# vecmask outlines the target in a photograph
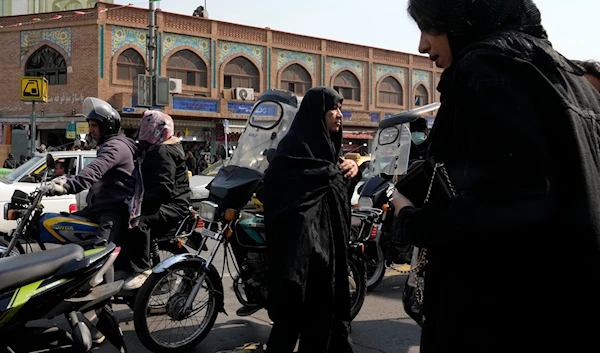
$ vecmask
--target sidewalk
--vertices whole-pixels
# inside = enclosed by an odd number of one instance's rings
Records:
[[[263,345],[259,343],[248,343],[243,346],[239,347],[238,347],[232,350],[228,350],[216,352],[217,353],[262,353],[264,352],[263,347]]]

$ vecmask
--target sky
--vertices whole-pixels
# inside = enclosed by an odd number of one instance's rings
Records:
[[[368,1],[350,0],[305,0],[297,1],[271,0],[206,0],[206,8],[209,13],[209,18],[235,23],[305,35],[415,54],[418,53],[419,30],[406,13],[407,0],[372,0]],[[542,14],[542,22],[555,49],[568,58],[582,60],[592,59],[600,61],[600,30],[597,24],[600,7],[600,0],[536,0]],[[167,12],[191,15],[196,7],[204,4],[204,0],[164,0],[159,2],[157,7]],[[133,4],[137,7],[148,7],[148,1],[140,0],[114,0],[116,4]]]

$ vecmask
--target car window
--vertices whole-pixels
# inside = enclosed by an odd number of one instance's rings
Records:
[[[15,182],[21,175],[32,168],[43,160],[43,157],[39,156],[35,156],[29,160],[25,163],[4,176],[4,178],[5,178],[11,182]]]
[[[57,168],[48,172],[48,180],[63,175],[73,175],[73,172],[76,172],[76,167],[75,169],[77,157],[71,156],[67,157],[57,157],[53,159],[55,159]],[[28,174],[23,176],[18,182],[37,183],[41,182],[47,167],[46,166],[45,159],[40,158],[37,162],[43,161],[39,164]]]
[[[83,160],[83,167],[85,167],[91,163],[95,158],[96,157],[84,157]]]
[[[209,174],[213,174],[218,172],[218,171],[222,166],[224,161],[220,160],[212,164],[207,168],[203,171],[202,170],[201,175],[208,176]]]

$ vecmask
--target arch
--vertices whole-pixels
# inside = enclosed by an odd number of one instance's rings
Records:
[[[146,65],[144,57],[136,48],[132,46],[124,47],[113,56],[115,72],[113,76],[115,79],[123,81],[132,81],[136,79],[138,74],[146,74]]]
[[[278,76],[279,87],[282,89],[288,90],[299,96],[304,96],[309,89],[313,86],[313,77],[305,65],[296,60],[290,62],[279,71]]]
[[[168,77],[181,79],[184,85],[197,87],[208,88],[208,66],[202,57],[190,49],[181,49],[169,56],[166,67]]]
[[[404,89],[402,84],[393,74],[388,74],[381,78],[377,87],[378,101],[380,104],[395,105],[404,106]]]
[[[52,4],[52,11],[74,10],[80,9],[84,7],[80,1],[76,0],[54,0]],[[88,6],[89,4],[92,1],[88,1]]]
[[[67,63],[65,57],[60,52],[48,45],[43,45],[32,53],[27,60],[25,65],[24,72],[24,76],[31,76],[46,77],[49,85],[67,84]]]
[[[239,54],[229,60],[224,62],[221,66],[221,75],[223,82],[222,88],[229,89],[239,87],[252,88],[256,91],[260,91],[262,72],[254,60],[243,54]]]
[[[72,59],[68,52],[67,52],[62,48],[54,43],[47,40],[44,40],[34,45],[29,47],[23,48],[24,49],[21,53],[21,66],[24,71],[27,60],[24,60],[28,53],[34,53],[38,50],[45,46],[47,46],[55,50],[59,53],[64,57],[68,64],[72,64]]]
[[[348,69],[344,69],[334,75],[332,81],[332,85],[336,91],[338,91],[342,96],[345,100],[360,101],[361,99],[361,82],[357,75]]]
[[[413,92],[414,102],[414,107],[419,107],[424,106],[430,103],[430,95],[429,91],[426,86],[422,83],[418,83],[415,88]]]

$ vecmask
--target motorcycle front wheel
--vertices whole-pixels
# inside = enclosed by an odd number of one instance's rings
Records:
[[[199,344],[211,330],[218,314],[218,294],[217,290],[220,279],[217,273],[212,271],[207,272],[201,287],[190,308],[183,310],[188,296],[204,269],[195,262],[181,262],[172,266],[161,273],[153,273],[146,281],[136,297],[134,311],[134,324],[137,335],[144,346],[152,352],[177,352],[188,351]]]
[[[373,260],[377,263],[374,265],[370,264],[366,264],[367,276],[367,291],[371,291],[377,287],[381,282],[384,277],[386,268],[385,265],[385,260],[382,249],[378,243],[375,244],[375,248],[376,256]]]
[[[349,263],[349,278],[351,301],[350,320],[352,321],[359,313],[363,305],[367,291],[366,276],[366,270],[364,262],[360,259],[356,258],[350,258]]]

